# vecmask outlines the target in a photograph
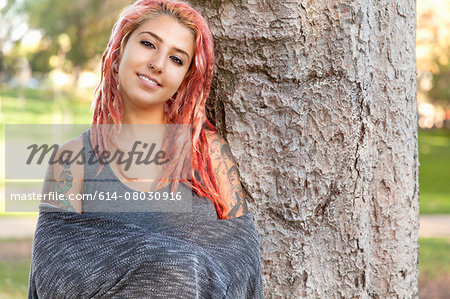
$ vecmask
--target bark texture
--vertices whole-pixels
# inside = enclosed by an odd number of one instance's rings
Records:
[[[217,64],[209,112],[222,134],[229,142],[240,170],[241,180],[249,195],[249,206],[255,218],[260,237],[266,298],[352,298],[405,298],[418,297],[418,167],[415,40],[415,1],[322,0],[318,1],[190,1],[208,20],[214,35]]]

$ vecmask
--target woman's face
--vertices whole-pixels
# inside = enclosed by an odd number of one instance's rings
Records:
[[[194,54],[194,37],[191,31],[172,17],[161,15],[146,22],[135,30],[130,36],[123,51],[118,72],[120,85],[119,89],[125,113],[134,113],[132,112],[158,108],[164,108],[164,104],[178,89],[185,77]]]

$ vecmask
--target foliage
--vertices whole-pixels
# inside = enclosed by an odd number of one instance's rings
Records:
[[[6,70],[8,65],[3,52],[3,47],[10,41],[14,41],[13,38],[21,38],[13,35],[13,30],[20,26],[20,24],[24,22],[24,17],[20,15],[20,8],[15,1],[7,1],[6,5],[0,10],[0,78],[1,80],[2,73]]]
[[[30,28],[39,29],[44,33],[43,39],[44,43],[40,51],[28,56],[34,71],[47,72],[46,65],[52,55],[56,56],[61,47],[60,38],[65,33],[69,38],[69,44],[65,45],[67,53],[67,59],[71,62],[69,66],[77,67],[81,69],[85,67],[91,59],[98,61],[106,46],[113,25],[122,8],[133,1],[127,0],[110,0],[102,1],[88,0],[70,1],[48,0],[25,0],[23,6],[23,11],[28,16]]]
[[[438,58],[434,59],[436,67],[438,68],[438,72],[432,74],[432,88],[428,92],[429,97],[432,102],[438,105],[440,105],[450,110],[450,64],[447,60],[445,64],[441,63]],[[449,49],[449,58],[450,56],[450,47]]]
[[[450,35],[450,31],[445,29],[450,27],[450,20],[449,16],[450,6],[450,1],[446,0],[436,0],[432,1],[422,0],[416,0],[417,8],[416,12],[417,16],[416,45],[416,56],[418,76],[418,80],[417,85],[420,97],[422,91],[427,94],[427,100],[445,108],[450,109],[450,49],[449,45]],[[431,83],[430,80],[429,74],[431,74]]]

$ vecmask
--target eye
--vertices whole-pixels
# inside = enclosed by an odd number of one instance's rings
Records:
[[[171,59],[176,63],[180,65],[183,65],[183,61],[178,57],[174,56],[171,56]]]
[[[141,44],[145,46],[146,47],[155,48],[154,44],[150,41],[144,40],[140,42],[142,43]]]

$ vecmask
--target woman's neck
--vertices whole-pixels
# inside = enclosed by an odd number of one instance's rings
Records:
[[[122,123],[125,124],[168,124],[168,120],[163,106],[162,109],[136,110],[131,112],[123,110]]]

